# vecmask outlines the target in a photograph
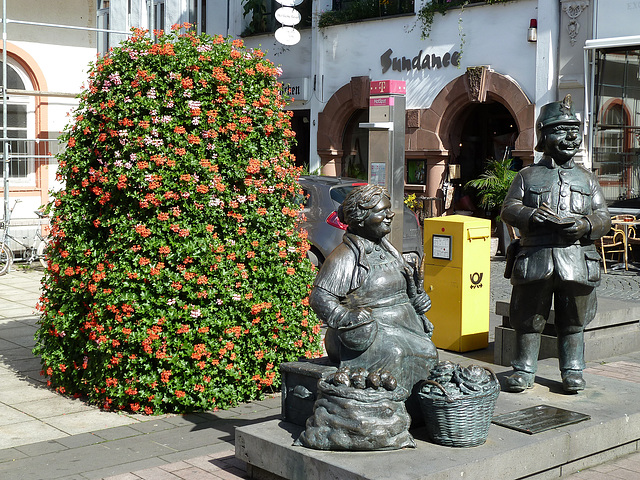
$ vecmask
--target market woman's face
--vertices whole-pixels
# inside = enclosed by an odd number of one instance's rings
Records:
[[[395,214],[391,209],[390,200],[386,197],[383,196],[376,206],[371,209],[368,216],[364,221],[363,232],[366,237],[372,240],[379,240],[391,232],[391,223]]]

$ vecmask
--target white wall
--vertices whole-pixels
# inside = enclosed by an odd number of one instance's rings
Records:
[[[597,12],[596,26],[593,38],[601,39],[613,37],[632,36],[640,34],[640,2],[633,0],[591,0],[592,6]]]

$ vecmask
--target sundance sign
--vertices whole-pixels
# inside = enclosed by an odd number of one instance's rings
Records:
[[[423,54],[421,49],[417,55],[412,58],[402,57],[392,57],[394,51],[390,48],[382,54],[380,58],[383,74],[387,72],[390,68],[399,72],[404,70],[409,71],[427,69],[438,69],[452,65],[458,67],[460,62],[460,54],[457,50],[452,53],[448,52],[441,56],[434,54]]]

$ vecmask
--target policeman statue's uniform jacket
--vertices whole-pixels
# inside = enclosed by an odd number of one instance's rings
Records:
[[[561,280],[596,287],[600,281],[600,258],[593,242],[610,231],[610,218],[601,189],[594,175],[571,160],[562,165],[557,165],[551,157],[545,155],[540,162],[523,168],[516,176],[507,194],[501,214],[503,221],[519,229],[521,238],[511,273],[511,283],[516,286],[549,278],[555,273]],[[586,218],[591,229],[581,238],[574,241],[564,237],[557,226],[545,224],[534,224],[531,218],[535,210],[545,204],[561,219],[567,217]]]

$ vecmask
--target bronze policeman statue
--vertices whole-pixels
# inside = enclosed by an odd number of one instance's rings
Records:
[[[516,333],[516,353],[513,363],[513,374],[506,379],[506,387],[509,391],[520,392],[533,386],[542,333],[548,319],[553,298],[562,386],[566,392],[574,393],[586,388],[582,373],[584,366],[584,328],[595,316],[597,305],[595,288],[600,282],[600,258],[593,242],[607,233],[611,225],[610,216],[600,187],[594,175],[574,162],[573,158],[581,144],[580,122],[575,114],[570,95],[561,102],[553,102],[542,107],[536,125],[539,140],[535,150],[544,153],[540,161],[521,170],[513,181],[503,205],[501,216],[506,223],[519,229],[521,237],[510,253],[515,256],[504,274],[510,277],[513,286],[510,309],[510,322]]]

